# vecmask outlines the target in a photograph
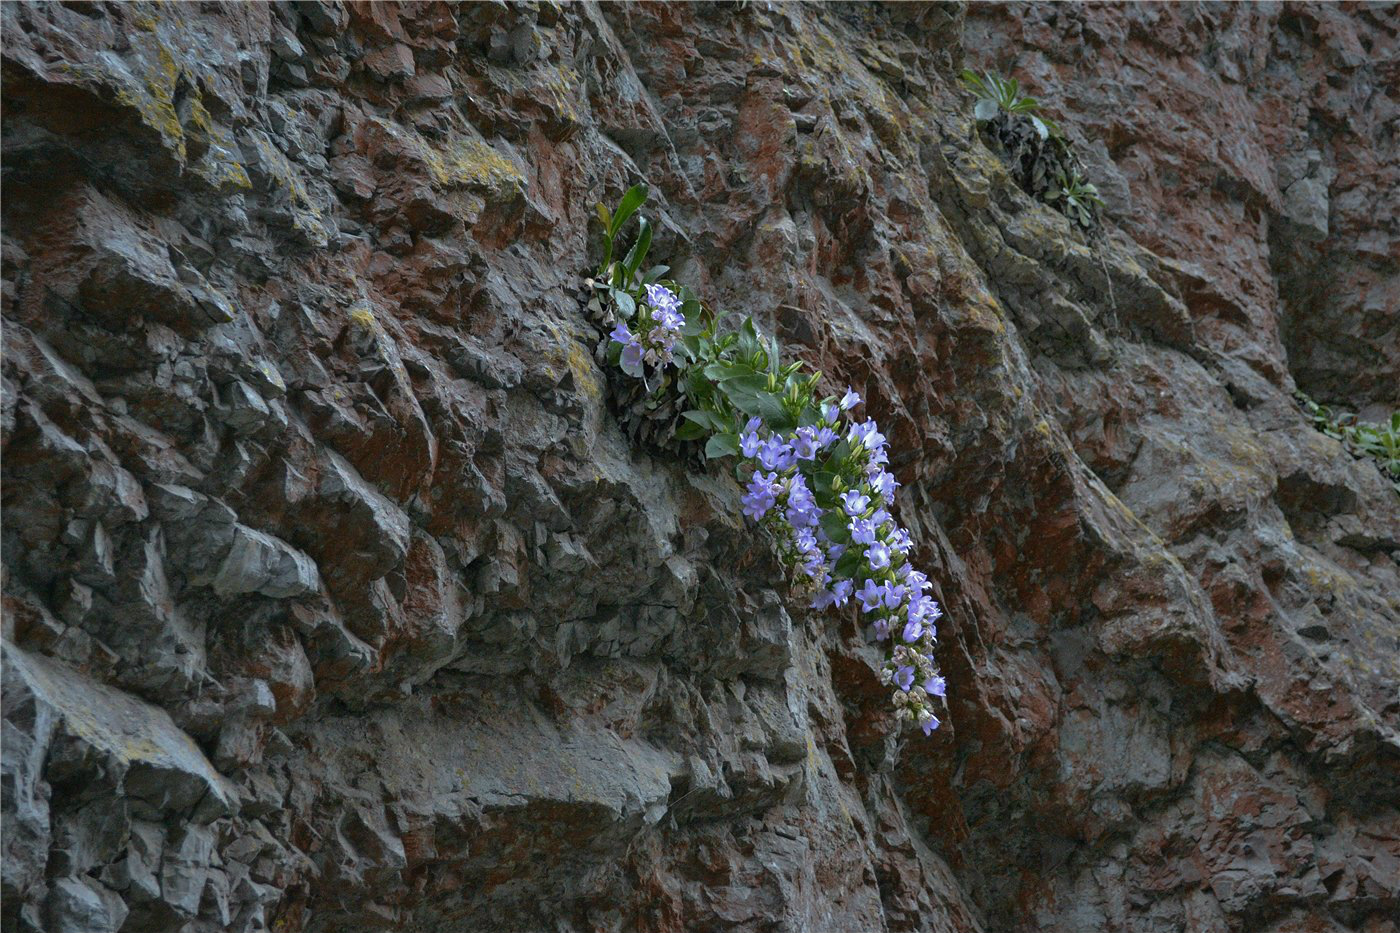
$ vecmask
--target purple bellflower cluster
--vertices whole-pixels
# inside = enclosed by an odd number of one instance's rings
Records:
[[[637,334],[632,332],[625,321],[618,321],[610,336],[612,340],[622,345],[621,358],[622,369],[633,375],[640,375],[643,362],[658,368],[672,363],[674,346],[686,321],[680,311],[681,302],[678,296],[665,286],[653,283],[645,286],[645,302],[638,305]]]
[[[783,559],[807,580],[815,594],[810,606],[820,610],[856,602],[872,637],[888,646],[882,680],[893,688],[892,701],[900,716],[920,726],[927,735],[940,726],[929,697],[945,697],[945,680],[936,672],[934,651],[941,608],[927,593],[932,584],[907,559],[913,539],[891,516],[897,482],[887,470],[886,439],[873,420],[848,423],[847,413],[861,403],[858,395],[849,389],[840,401],[823,406],[820,422],[785,435],[766,430],[760,418],[750,418],[740,438],[740,451],[751,473],[742,501],[744,514],[769,528],[777,537]],[[845,439],[850,452],[846,455],[860,470],[861,478],[838,495],[839,509],[826,512],[817,505],[803,470]],[[836,542],[829,533],[833,523],[846,531],[847,543]],[[859,556],[853,561],[841,560],[850,551]]]
[[[743,513],[773,534],[780,556],[796,582],[811,594],[813,609],[845,608],[858,614],[873,641],[886,648],[882,675],[899,718],[930,733],[940,726],[933,706],[945,696],[945,682],[937,670],[934,653],[941,608],[930,595],[930,579],[911,565],[912,538],[892,515],[898,483],[888,469],[887,439],[873,419],[858,420],[852,413],[862,402],[854,391],[818,400],[814,391],[821,375],[803,373],[801,362],[781,364],[777,342],[764,340],[748,318],[733,332],[720,333],[719,314],[705,307],[684,286],[662,278],[665,265],[641,273],[651,238],[650,222],[639,216],[636,242],[620,260],[613,252],[620,229],[646,200],[646,188],[640,185],[628,190],[614,213],[598,205],[605,233],[603,262],[597,279],[589,282],[615,314],[608,358],[631,376],[643,379],[675,366],[674,385],[692,407],[674,430],[678,440],[704,440],[706,458],[737,456]],[[664,392],[668,380],[661,378],[653,392]]]

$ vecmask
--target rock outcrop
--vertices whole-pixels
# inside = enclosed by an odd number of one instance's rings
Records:
[[[3,4],[4,928],[58,933],[237,930],[1396,931],[1400,902],[1400,505],[1377,469],[1311,428],[1290,397],[1294,388],[1358,406],[1400,408],[1399,16],[1394,5],[749,4]],[[578,284],[598,256],[593,209],[640,180],[651,185],[657,254],[714,304],[750,314],[833,381],[860,389],[899,451],[900,509],[948,612],[941,657],[950,685],[946,727],[929,740],[896,731],[856,619],[809,613],[786,593],[774,555],[741,519],[733,478],[630,444],[611,410]],[[1014,73],[1051,108],[1106,197],[1105,230],[1091,240],[1022,190],[979,135],[955,76],[964,63]]]

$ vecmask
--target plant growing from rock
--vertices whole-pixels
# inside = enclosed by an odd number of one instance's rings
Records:
[[[658,265],[642,273],[651,240],[650,221],[639,216],[637,234],[623,258],[616,257],[619,233],[644,202],[648,191],[639,184],[625,194],[614,212],[598,206],[604,232],[603,261],[590,286],[596,303],[611,319],[604,360],[645,386],[650,399],[673,392],[685,405],[673,434],[678,441],[702,442],[705,459],[736,459],[735,476],[745,489],[741,502],[744,514],[769,533],[794,585],[809,596],[811,608],[822,610],[855,604],[870,636],[886,650],[882,675],[899,719],[919,725],[927,735],[939,726],[932,699],[944,696],[945,682],[938,672],[934,654],[940,605],[928,595],[931,581],[908,560],[914,542],[892,515],[897,480],[888,471],[887,440],[874,420],[855,417],[861,398],[849,388],[839,395],[819,395],[820,373],[805,372],[802,361],[783,362],[777,340],[760,334],[749,316],[730,328],[721,313],[708,308],[685,286],[664,277],[668,269]]]
[[[1102,207],[1104,203],[1099,196],[1096,186],[1088,182],[1077,169],[1067,171],[1061,168],[1057,186],[1049,189],[1045,197],[1048,202],[1056,206],[1071,219],[1085,229],[1089,229],[1097,223],[1097,208]]]
[[[1030,195],[1057,209],[1076,225],[1091,233],[1100,228],[1098,209],[1103,206],[1096,187],[1088,182],[1084,168],[1057,124],[1042,113],[1035,98],[1022,95],[1017,80],[1003,78],[990,71],[980,76],[965,69],[959,79],[975,96],[974,117],[988,140],[1008,164],[1018,185]]]
[[[1308,415],[1316,429],[1337,440],[1355,457],[1370,457],[1391,481],[1396,492],[1400,495],[1400,412],[1393,412],[1388,423],[1360,422],[1354,414],[1335,411],[1327,406],[1319,404],[1300,391],[1295,393],[1295,397]]]
[[[1031,122],[1041,140],[1046,140],[1052,135],[1060,135],[1059,128],[1052,120],[1037,113],[1039,105],[1035,98],[1021,95],[1018,81],[1014,79],[1004,79],[992,72],[980,76],[965,68],[959,76],[961,81],[978,96],[974,108],[974,116],[979,121],[990,121],[1000,113],[1011,115],[1023,115]]]

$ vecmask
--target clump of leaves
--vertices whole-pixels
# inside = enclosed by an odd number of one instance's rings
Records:
[[[1099,209],[1103,204],[1096,187],[1087,180],[1083,167],[1058,125],[1042,113],[1037,99],[1022,94],[1017,79],[1005,79],[989,71],[981,76],[964,69],[959,79],[977,96],[973,114],[989,141],[1007,163],[1019,186],[1030,195],[1055,208],[1088,233],[1099,228]]]
[[[1058,126],[1049,118],[1037,113],[1039,105],[1035,98],[1021,94],[1017,79],[1004,79],[992,72],[980,76],[965,68],[960,75],[960,80],[978,97],[974,107],[974,117],[981,122],[991,121],[1001,113],[1012,115],[1022,114],[1029,119],[1041,139],[1046,140],[1052,135],[1061,135]]]
[[[661,282],[670,269],[664,265],[645,267],[654,229],[648,218],[638,216],[632,245],[620,257],[615,254],[620,234],[647,198],[647,187],[637,184],[626,192],[613,212],[600,203],[597,212],[603,228],[603,255],[596,275],[585,281],[585,301],[589,316],[603,338],[619,320],[634,320],[649,309],[638,305],[647,285]],[[619,345],[601,339],[597,349],[597,361],[608,375],[606,390],[608,402],[631,440],[684,459],[699,456],[695,445],[676,437],[685,406],[677,371],[640,361],[629,361],[626,374],[641,378],[617,378],[623,367]],[[683,332],[696,333],[697,323],[707,312],[688,290],[682,290],[683,304],[680,310],[687,322]]]
[[[1294,395],[1308,415],[1316,429],[1339,441],[1356,457],[1368,457],[1374,460],[1383,473],[1391,480],[1396,492],[1400,495],[1400,412],[1392,413],[1388,423],[1363,422],[1352,413],[1337,411],[1316,402],[1301,391]]]
[[[1065,215],[1085,229],[1089,229],[1097,223],[1097,209],[1104,204],[1095,185],[1089,183],[1077,169],[1066,170],[1062,168],[1058,175],[1058,186],[1050,188],[1045,196],[1046,201],[1059,208]]]
[[[615,340],[607,344],[607,362],[649,387],[652,400],[672,383],[691,406],[675,424],[673,434],[678,440],[689,441],[708,437],[706,457],[737,455],[740,427],[746,418],[759,416],[775,430],[792,430],[816,411],[814,392],[820,373],[804,373],[801,361],[782,364],[776,340],[761,337],[751,317],[720,333],[725,314],[701,303],[688,287],[665,277],[670,267],[661,264],[641,272],[653,236],[650,221],[641,216],[633,245],[622,259],[615,259],[615,241],[626,223],[647,198],[647,187],[638,184],[625,193],[614,213],[601,204],[597,207],[604,230],[603,243],[604,256],[597,276],[589,284],[600,299],[589,306],[612,316],[601,323],[627,322],[637,331],[651,330],[650,286],[657,286],[678,296],[678,310],[684,321],[667,359],[627,361],[622,358],[623,345]]]
[[[645,201],[648,193],[646,185],[635,185],[624,194],[615,211],[610,211],[602,202],[597,205],[598,215],[604,227],[603,247],[604,255],[597,277],[605,281],[610,290],[625,292],[644,260],[652,239],[652,227],[646,217],[639,218],[639,231],[632,247],[620,264],[614,262],[614,245],[617,237],[625,224]]]

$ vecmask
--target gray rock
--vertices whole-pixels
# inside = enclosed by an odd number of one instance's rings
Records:
[[[225,778],[214,770],[192,739],[175,726],[166,712],[122,692],[90,681],[66,666],[6,644],[3,649],[7,690],[12,684],[20,707],[31,709],[30,716],[41,716],[69,741],[84,749],[84,760],[102,764],[109,777],[119,778],[125,795],[148,806],[153,814],[171,812],[195,817],[236,811],[238,794]],[[21,760],[40,753],[25,748],[21,739]],[[29,733],[35,744],[48,737]],[[37,819],[39,811],[30,810],[31,817]]]
[[[323,462],[324,470],[318,492],[326,500],[345,510],[347,517],[353,517],[358,526],[350,530],[362,548],[361,552],[370,560],[369,579],[376,579],[400,563],[407,551],[410,529],[409,517],[395,504],[365,481],[350,463],[336,453],[327,451]]]
[[[101,885],[88,879],[61,878],[51,886],[46,909],[46,929],[58,933],[115,933],[122,927],[128,912],[121,898],[114,892],[102,889]]]
[[[320,588],[320,579],[314,561],[307,555],[268,534],[235,524],[230,548],[212,577],[206,580],[196,578],[193,582],[206,584],[222,597],[253,592],[276,598],[298,597],[316,593]]]

